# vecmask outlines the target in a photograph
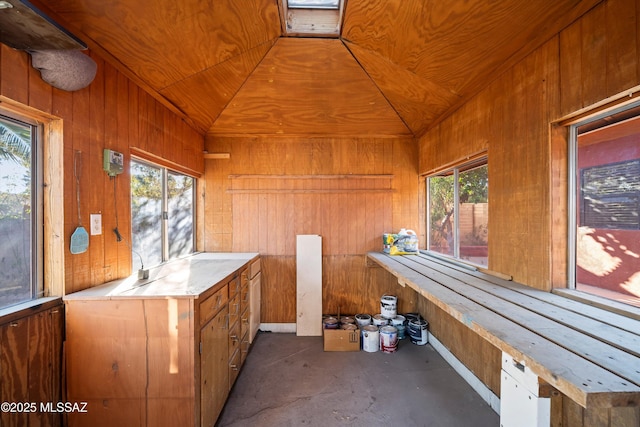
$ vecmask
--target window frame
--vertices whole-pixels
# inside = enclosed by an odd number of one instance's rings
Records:
[[[610,123],[605,123],[606,118],[640,108],[640,100],[635,100],[596,113],[571,123],[568,126],[567,153],[567,200],[568,204],[567,209],[567,244],[567,288],[573,290],[577,290],[577,249],[579,201],[578,191],[580,178],[578,175],[578,128],[585,126],[589,126],[591,131],[606,127]],[[601,121],[603,124],[599,126],[595,123]],[[632,117],[637,117],[637,114]]]
[[[44,297],[49,291],[45,282],[45,258],[44,243],[45,231],[44,226],[45,222],[44,215],[45,208],[44,203],[44,156],[43,152],[44,140],[44,124],[29,116],[4,109],[0,109],[0,117],[3,121],[30,128],[30,180],[29,185],[31,194],[30,199],[31,207],[30,222],[30,255],[28,260],[29,264],[30,298],[12,303],[8,305],[0,306],[0,310],[5,310],[23,304],[28,304]]]
[[[475,266],[488,267],[488,262],[489,258],[487,253],[487,265],[483,265],[460,257],[460,244],[461,240],[460,231],[460,213],[458,209],[454,210],[453,221],[453,230],[452,228],[454,246],[453,251],[453,255],[431,250],[431,206],[430,179],[438,177],[453,176],[453,181],[454,185],[453,192],[453,201],[454,207],[460,205],[459,183],[460,173],[484,166],[487,167],[487,177],[488,175],[488,157],[485,153],[477,157],[433,172],[425,176],[426,210],[425,214],[426,224],[425,232],[426,240],[426,251],[437,256],[445,257],[448,259],[469,263]],[[487,183],[487,204],[489,203],[488,194],[489,191]],[[488,245],[488,235],[487,237],[487,247]]]
[[[134,249],[133,220],[133,215],[131,218],[131,237],[130,235],[132,258],[132,269],[137,271],[137,261],[145,268],[158,266],[170,261],[191,255],[196,252],[196,224],[197,205],[196,196],[197,192],[198,178],[183,171],[172,168],[165,165],[153,162],[143,158],[132,156],[129,167],[129,171],[135,163],[160,170],[161,176],[160,180],[161,190],[161,240],[160,244],[161,248],[161,263],[153,265],[147,265],[143,257]],[[192,225],[191,242],[192,250],[190,253],[171,258],[170,256],[169,233],[169,220],[168,213],[169,197],[168,182],[170,173],[182,176],[187,176],[193,180],[191,190],[192,210],[191,215]],[[134,175],[130,174],[130,185]],[[133,194],[131,194],[130,207],[133,200]]]

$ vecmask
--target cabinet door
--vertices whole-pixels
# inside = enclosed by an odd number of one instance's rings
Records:
[[[200,398],[201,404],[201,426],[206,427],[214,425],[223,407],[227,397],[229,384],[228,351],[229,330],[228,317],[228,307],[225,306],[220,312],[201,329],[201,394]]]
[[[250,284],[249,298],[250,302],[250,309],[249,341],[252,342],[256,335],[260,325],[261,301],[261,274],[259,271],[256,276],[251,279]]]

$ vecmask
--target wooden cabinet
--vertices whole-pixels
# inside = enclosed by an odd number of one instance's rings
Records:
[[[42,405],[46,405],[50,402],[62,402],[62,347],[63,325],[63,307],[60,298],[47,298],[42,300],[38,306],[18,311],[6,309],[0,311],[0,313],[11,311],[10,314],[0,316],[0,401],[21,405],[0,413],[0,426],[62,426],[62,414],[43,410]]]
[[[66,296],[67,324],[66,356],[67,368],[67,400],[88,402],[89,412],[81,414],[69,414],[69,426],[104,426],[125,425],[148,426],[214,426],[228,396],[229,390],[238,375],[242,360],[241,312],[242,308],[241,275],[258,254],[201,254],[196,256],[169,263],[152,272],[149,281],[141,282],[134,278],[117,281]]]
[[[248,319],[249,327],[249,343],[252,343],[259,329],[260,324],[261,306],[261,265],[259,257],[251,263],[248,270],[249,274],[248,276],[249,280],[249,321]]]
[[[200,373],[201,379],[201,426],[213,426],[225,403],[228,394],[229,372],[227,368],[227,350],[229,330],[228,325],[228,308],[225,307],[201,329],[201,369]]]

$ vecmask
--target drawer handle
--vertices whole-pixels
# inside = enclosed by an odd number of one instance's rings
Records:
[[[514,367],[521,371],[521,372],[525,372],[525,366],[523,364],[514,361],[513,363]]]
[[[236,342],[238,341],[238,339],[237,335],[230,335],[230,339],[231,339]]]

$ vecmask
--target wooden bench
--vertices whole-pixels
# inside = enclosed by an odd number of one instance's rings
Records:
[[[398,278],[398,284],[410,287],[499,349],[526,365],[534,374],[554,388],[585,408],[640,407],[640,321],[547,292],[529,287],[471,268],[467,269],[436,257],[424,254],[399,256],[370,252],[368,258]],[[637,408],[633,413],[631,423],[639,423]]]

